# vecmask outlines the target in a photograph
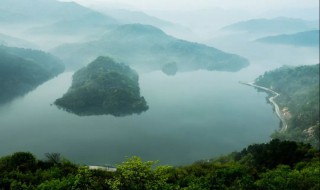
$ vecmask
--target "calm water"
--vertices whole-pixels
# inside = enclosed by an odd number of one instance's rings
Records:
[[[100,116],[80,117],[60,110],[50,104],[65,93],[70,85],[72,73],[65,73],[49,81],[30,93],[0,108],[0,157],[18,151],[30,151],[42,159],[47,152],[60,152],[64,157],[81,164],[113,164],[122,162],[126,156],[139,155],[145,160],[160,160],[160,164],[169,164],[178,165],[191,163],[197,160],[211,158],[239,150],[252,143],[259,143],[268,141],[272,132],[278,128],[279,120],[273,112],[272,106],[266,103],[266,93],[258,93],[255,89],[239,84],[238,81],[251,81],[263,72],[263,69],[253,65],[237,73],[199,71],[187,73],[181,73],[173,77],[167,76],[159,72],[154,72],[140,75],[140,85],[142,94],[146,99],[151,109],[142,114],[124,117]]]

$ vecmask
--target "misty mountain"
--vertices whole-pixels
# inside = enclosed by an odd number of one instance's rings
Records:
[[[308,21],[300,19],[289,18],[283,17],[277,17],[279,18],[269,19],[255,19],[239,22],[223,27],[222,30],[229,31],[241,31],[251,33],[274,34],[287,33],[298,32],[317,29],[319,28],[318,21]]]
[[[1,28],[0,32],[14,35],[20,38],[27,39],[36,44],[42,49],[47,50],[64,43],[70,43],[82,41],[87,41],[89,37],[91,40],[99,38],[106,30],[113,28],[118,25],[118,21],[110,17],[98,12],[80,5],[73,2],[63,2],[55,0],[0,0],[0,24]]]
[[[70,18],[63,19],[52,24],[47,25],[39,27],[35,27],[28,30],[28,33],[39,34],[62,35],[60,34],[69,35],[75,35],[82,34],[80,35],[90,34],[94,34],[99,32],[104,31],[108,28],[111,28],[119,25],[117,20],[114,19],[106,16],[97,12],[90,12],[86,14],[79,17],[73,18],[68,19]]]
[[[0,12],[1,10],[0,22],[7,22],[11,24],[16,23],[21,23],[46,22],[53,22],[58,21],[64,19],[68,19],[79,18],[93,11],[80,5],[73,2],[62,2],[55,0],[0,0]]]
[[[269,36],[257,39],[256,41],[259,42],[274,44],[284,44],[298,46],[304,46],[315,47],[319,47],[319,30],[311,30],[313,31],[308,31],[291,34],[286,34],[271,36]]]
[[[32,43],[25,40],[21,39],[6,35],[7,34],[1,34],[0,32],[0,45],[5,46],[17,47],[28,48],[34,48],[32,49],[36,48],[36,45]]]
[[[35,88],[39,85],[64,71],[64,67],[61,61],[55,57],[47,53],[40,51],[35,50],[0,46],[0,104],[11,100],[18,96],[21,96]]]
[[[66,111],[74,113],[78,115],[106,115],[110,114],[116,116],[121,116],[130,115],[134,113],[140,113],[147,110],[148,107],[144,97],[140,97],[139,78],[138,74],[128,66],[114,61],[114,60],[108,57],[99,57],[86,67],[85,67],[77,71],[73,76],[72,85],[68,91],[63,97],[56,100],[55,103],[58,107],[66,110]]]
[[[134,11],[122,9],[104,9],[103,12],[104,12],[108,15],[116,19],[123,24],[133,24],[137,23],[149,25],[152,25],[159,28],[166,27],[171,27],[176,25],[168,21],[160,19],[159,18],[148,15],[145,13],[138,11]]]
[[[245,67],[249,64],[246,59],[234,54],[226,53],[215,48],[200,44],[177,39],[164,33],[164,32],[157,28],[149,25],[135,24],[127,24],[119,27],[113,30],[108,32],[99,40],[86,43],[68,44],[60,46],[52,51],[54,54],[60,57],[67,63],[69,68],[78,68],[96,58],[96,57],[105,55],[113,57],[122,62],[141,70],[160,70],[165,65],[169,63],[176,63],[177,65],[178,71],[188,71],[201,69],[227,71],[237,71]]]
[[[100,8],[98,10],[104,13],[108,16],[110,16],[116,19],[122,24],[136,24],[136,23],[155,26],[155,27],[159,28],[167,33],[171,35],[178,36],[182,34],[188,34],[190,35],[192,33],[190,29],[183,26],[179,24],[171,22],[152,16],[149,15],[143,12],[121,9]]]

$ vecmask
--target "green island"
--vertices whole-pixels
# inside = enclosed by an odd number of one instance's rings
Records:
[[[87,66],[77,71],[73,76],[72,85],[68,91],[63,97],[56,100],[55,103],[58,107],[70,112],[81,116],[98,115],[108,115],[121,116],[130,115],[134,113],[140,114],[141,112],[146,111],[148,107],[144,97],[140,97],[140,90],[138,80],[139,78],[137,73],[128,66],[116,62],[112,59],[108,57],[104,57],[100,56]]]
[[[28,152],[17,152],[11,155],[5,156],[0,158],[0,189],[47,190],[68,190],[72,189],[113,190],[196,190],[223,189],[234,189],[271,190],[275,189],[292,190],[304,190],[306,189],[315,190],[320,188],[320,183],[319,179],[320,173],[320,153],[309,145],[288,141],[273,140],[268,143],[251,145],[239,152],[234,152],[226,156],[211,160],[199,161],[193,164],[179,167],[175,167],[164,165],[159,165],[157,161],[144,161],[140,158],[135,156],[127,159],[123,163],[116,166],[116,171],[110,171],[102,169],[92,169],[88,166],[78,165],[69,161],[61,156],[57,153],[46,153],[46,159],[36,159],[34,155]]]
[[[170,63],[168,63],[163,66],[162,68],[162,72],[166,74],[166,75],[173,76],[177,73],[178,69],[177,64],[174,62]]]
[[[0,104],[8,102],[19,96],[21,96],[27,93],[46,81],[56,76],[64,71],[64,66],[62,62],[57,58],[49,54],[42,51],[27,49],[11,47],[4,46],[0,46],[0,89],[1,87],[0,96]]]
[[[319,133],[320,129],[319,120],[319,64],[313,65],[293,67],[284,66],[280,68],[266,73],[256,79],[255,84],[269,88],[280,94],[275,100],[275,101],[279,106],[281,114],[287,125],[286,130],[277,131],[271,137],[283,140],[289,140],[309,143],[318,148],[320,147],[319,140]]]

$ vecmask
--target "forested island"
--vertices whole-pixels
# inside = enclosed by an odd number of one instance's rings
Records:
[[[309,145],[287,141],[272,140],[271,142],[267,143],[251,145],[239,152],[235,152],[225,156],[210,160],[200,161],[188,166],[176,167],[160,165],[155,161],[143,161],[138,157],[133,157],[129,158],[121,164],[117,165],[117,170],[114,172],[103,170],[92,170],[87,166],[83,166],[73,163],[62,157],[57,153],[46,153],[46,159],[39,160],[35,156],[28,152],[19,152],[6,156],[0,158],[0,189],[15,189],[58,190],[83,189],[106,190],[117,190],[121,189],[130,190],[149,190],[153,189],[170,190],[187,190],[234,189],[271,190],[275,189],[292,190],[304,190],[306,189],[315,190],[320,188],[320,169],[319,152],[314,149]]]
[[[115,62],[112,58],[100,56],[87,66],[77,71],[73,76],[72,85],[68,91],[63,97],[56,100],[55,103],[58,107],[70,112],[81,116],[96,115],[106,115],[110,114],[116,116],[121,116],[130,115],[134,113],[140,114],[142,112],[147,110],[148,106],[144,98],[145,97],[140,97],[140,90],[138,81],[139,79],[138,74],[128,66],[121,63]]]
[[[284,140],[291,140],[309,143],[318,148],[320,147],[319,142],[319,127],[320,129],[319,120],[319,64],[314,65],[294,67],[284,66],[280,68],[266,73],[256,79],[255,84],[269,88],[280,94],[275,100],[279,106],[282,114],[288,126],[286,130],[282,132],[277,132],[272,135],[273,138],[278,138]]]
[[[64,71],[64,66],[62,62],[57,58],[47,53],[41,51],[28,49],[10,47],[4,46],[0,46],[0,89],[1,87],[0,96],[0,104],[7,102],[19,96],[21,96],[34,89],[34,88]]]

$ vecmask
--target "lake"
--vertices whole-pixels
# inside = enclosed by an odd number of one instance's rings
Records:
[[[266,70],[258,65],[252,65],[236,73],[200,71],[179,73],[175,76],[167,76],[160,72],[155,72],[140,74],[140,84],[141,92],[150,107],[148,111],[141,114],[123,117],[103,116],[94,116],[80,117],[59,109],[52,104],[54,100],[62,96],[67,90],[71,84],[72,72],[64,73],[40,86],[23,97],[17,99],[10,103],[0,107],[0,157],[18,151],[29,151],[33,153],[40,159],[44,158],[45,153],[59,152],[63,157],[80,164],[87,164],[91,165],[120,163],[127,157],[135,155],[139,156],[146,160],[159,160],[161,164],[180,165],[192,163],[198,160],[208,159],[232,152],[241,150],[250,144],[270,141],[270,134],[278,129],[280,121],[276,116],[271,105],[267,103],[266,98],[267,94],[238,83],[240,81],[252,81]]]

